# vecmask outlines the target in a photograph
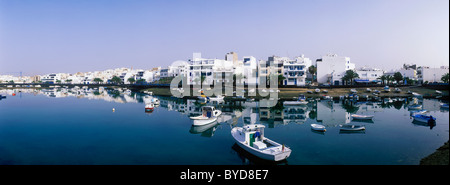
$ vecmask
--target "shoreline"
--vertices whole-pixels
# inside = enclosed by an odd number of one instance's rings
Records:
[[[434,152],[431,154],[425,157],[420,160],[420,165],[449,165],[449,141],[446,142]]]

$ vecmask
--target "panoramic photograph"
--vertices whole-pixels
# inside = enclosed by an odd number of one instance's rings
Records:
[[[396,166],[449,165],[449,0],[282,0],[278,1],[234,0],[188,0],[184,1],[142,0],[0,0],[0,166],[97,166],[110,165],[171,166],[176,168],[169,176],[184,182],[211,182],[230,179],[239,180],[278,180],[276,170],[306,166]],[[213,170],[221,166],[229,166],[231,170]],[[204,164],[203,172],[191,171]]]

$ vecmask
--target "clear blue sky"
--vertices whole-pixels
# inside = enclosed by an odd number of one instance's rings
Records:
[[[449,0],[300,0],[288,1],[256,0],[252,1],[242,0],[238,1],[226,0],[147,1],[141,0],[122,1],[108,0],[0,0],[0,74],[19,74],[14,72],[22,71],[24,75],[45,74],[53,72],[75,73],[123,67],[147,69],[158,66],[164,67],[177,60],[186,60],[192,57],[192,52],[201,52],[204,57],[223,58],[227,52],[234,51],[238,53],[240,60],[244,56],[254,56],[258,59],[265,59],[272,55],[295,57],[302,54],[314,60],[328,53],[335,53],[341,56],[348,56],[358,66],[370,66],[384,69],[399,68],[405,63],[413,63],[435,67],[449,64]]]

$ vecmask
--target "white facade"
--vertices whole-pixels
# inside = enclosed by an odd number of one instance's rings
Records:
[[[449,73],[449,67],[447,66],[442,66],[439,68],[435,68],[423,67],[419,68],[420,72],[419,78],[419,81],[426,82],[426,81],[431,82],[442,82],[442,80],[441,79],[444,74]]]
[[[285,78],[283,81],[283,85],[287,85],[304,86],[306,85],[306,80],[308,68],[312,65],[312,61],[308,58],[305,58],[304,55],[300,55],[302,56],[298,57],[293,60],[284,60],[283,63],[283,69],[282,71]]]
[[[350,62],[350,58],[348,57],[344,57],[338,56],[335,54],[329,54],[325,56],[324,56],[316,61],[317,69],[317,82],[320,84],[343,85],[342,78],[347,70],[354,70],[355,68],[355,64]]]
[[[367,67],[363,67],[361,68],[356,70],[356,74],[357,73],[359,77],[358,79],[363,80],[367,82],[378,82],[379,80],[378,78],[382,76],[384,73],[384,71],[380,69],[371,68]]]
[[[251,56],[247,56],[249,57],[244,57],[242,62],[243,64],[243,75],[245,78],[243,79],[245,84],[255,85],[258,84],[258,63],[255,57]]]

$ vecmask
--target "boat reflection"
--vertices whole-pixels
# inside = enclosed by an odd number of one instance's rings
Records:
[[[422,126],[431,128],[429,129],[431,130],[435,125],[436,127],[436,122],[432,121],[434,122],[426,122],[428,123],[417,121],[418,120],[414,120],[412,121],[413,125],[418,126]]]
[[[192,134],[199,134],[203,137],[211,137],[215,134],[214,133],[219,125],[217,121],[214,122],[206,125],[198,126],[196,126],[192,125],[189,131]]]

